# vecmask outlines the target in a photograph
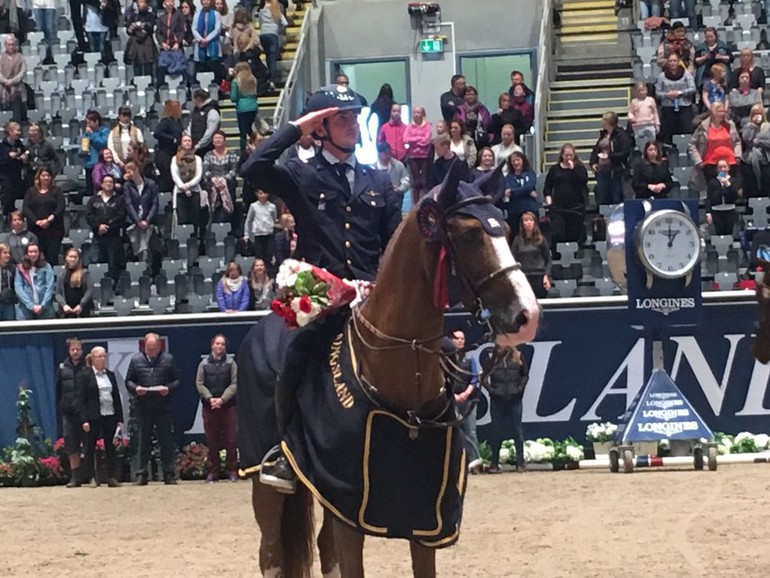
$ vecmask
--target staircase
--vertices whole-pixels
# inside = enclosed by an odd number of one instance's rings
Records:
[[[598,137],[602,113],[609,111],[617,112],[623,126],[627,118],[627,110],[633,86],[633,70],[631,45],[614,12],[615,0],[565,0],[560,8],[561,26],[556,32],[555,80],[551,83],[546,122],[546,141],[543,171],[558,160],[560,147],[566,143],[571,143],[582,161],[587,164],[593,147]]]
[[[283,88],[286,77],[289,73],[298,47],[298,38],[302,21],[305,15],[304,3],[300,8],[291,10],[286,14],[290,24],[285,33],[285,41],[278,65],[279,69],[279,76],[274,80],[277,90],[265,96],[259,97],[259,117],[272,126],[273,113],[278,102],[280,92]],[[221,128],[225,133],[232,147],[238,142],[239,136],[235,107],[229,99],[229,94],[227,99],[223,99],[220,95]],[[255,20],[252,25],[259,31],[259,22]]]

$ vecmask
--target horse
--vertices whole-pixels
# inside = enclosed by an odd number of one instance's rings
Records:
[[[756,283],[756,298],[758,303],[759,317],[757,325],[757,335],[751,350],[753,357],[761,363],[765,364],[770,361],[770,277],[767,273],[770,268],[770,263],[761,260],[759,267],[764,273],[761,280]]]
[[[382,403],[410,420],[416,433],[438,409],[452,402],[446,392],[439,345],[443,332],[443,316],[446,303],[446,275],[450,266],[460,281],[463,303],[489,325],[501,346],[508,347],[533,340],[537,329],[541,310],[527,280],[510,252],[503,216],[492,204],[490,196],[500,176],[499,171],[471,185],[462,181],[460,167],[455,162],[443,183],[430,192],[401,223],[384,253],[376,284],[365,302],[354,310],[348,325],[351,351],[355,351],[357,373]],[[304,578],[309,575],[312,558],[312,488],[292,462],[302,482],[296,494],[279,498],[275,491],[255,487],[253,505],[264,542],[273,545],[272,566],[266,565],[271,555],[260,550],[260,567],[264,575]],[[364,574],[363,554],[364,534],[321,499],[325,509],[324,523],[319,539],[323,574],[340,572],[342,578],[362,578]],[[280,357],[274,355],[283,345],[274,343],[272,351],[263,351],[269,323],[262,322],[252,329],[239,354],[239,384],[243,365],[261,365],[261,371],[246,370],[247,377],[263,378],[270,386],[280,368]],[[435,546],[417,538],[409,539],[414,577],[429,578],[436,576]],[[465,457],[462,449],[463,474],[457,484],[461,501],[465,486]],[[329,527],[333,533],[334,556],[327,551]],[[260,417],[270,421],[270,408],[262,407]],[[453,431],[456,421],[446,428]]]

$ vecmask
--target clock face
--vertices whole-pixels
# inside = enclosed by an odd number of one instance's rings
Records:
[[[671,279],[683,277],[690,273],[699,261],[701,254],[701,242],[699,229],[686,213],[672,210],[655,211],[641,222],[637,238],[637,249],[642,262],[647,269],[655,275],[662,278]]]

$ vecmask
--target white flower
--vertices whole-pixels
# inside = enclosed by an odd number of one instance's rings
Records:
[[[726,455],[731,453],[731,443],[727,440],[722,440],[717,447],[718,453],[720,455]]]
[[[754,438],[755,443],[760,450],[767,448],[770,443],[770,437],[766,434],[757,434]]]
[[[744,439],[754,440],[754,435],[749,432],[741,432],[735,436],[734,443],[736,445],[740,444]]]
[[[291,302],[291,308],[296,314],[297,320],[297,324],[299,327],[303,327],[318,317],[322,310],[321,306],[311,301],[311,308],[310,312],[306,313],[300,310],[299,306],[300,298],[294,298]]]
[[[664,449],[669,449],[670,447],[670,443],[668,439],[663,439],[659,441],[659,445]]]
[[[565,447],[565,452],[568,458],[573,461],[579,461],[584,458],[584,454],[582,449],[577,446],[569,445]]]
[[[502,464],[506,464],[510,462],[511,454],[510,450],[506,448],[501,448],[500,452],[499,453],[499,462]]]

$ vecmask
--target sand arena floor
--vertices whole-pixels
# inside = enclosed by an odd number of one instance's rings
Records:
[[[438,553],[439,577],[500,577],[523,576],[548,577],[770,577],[770,465],[725,466],[717,472],[642,470],[630,475],[590,471],[471,476],[460,544]],[[147,487],[6,489],[0,490],[0,577],[126,576],[139,577],[258,576],[257,553],[258,531],[251,512],[249,482],[206,484],[199,482],[183,482],[177,487],[154,483]],[[365,552],[369,576],[393,578],[410,575],[407,543],[368,539]]]

